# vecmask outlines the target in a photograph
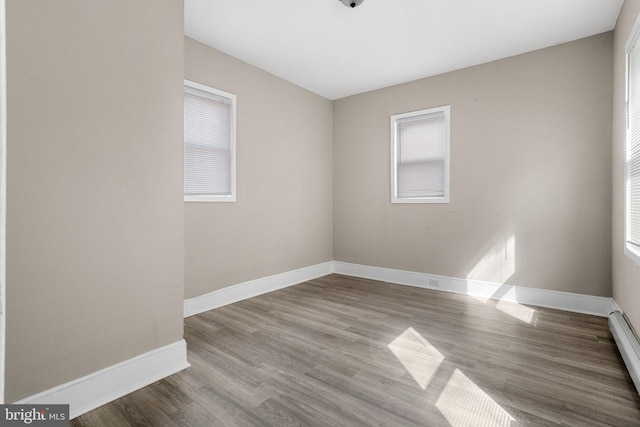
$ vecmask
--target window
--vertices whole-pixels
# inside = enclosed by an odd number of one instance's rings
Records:
[[[391,179],[392,187],[391,203],[449,203],[449,141],[450,105],[391,116]]]
[[[640,43],[638,43],[638,35],[640,34],[639,21],[634,27],[626,46],[627,61],[626,128],[626,147],[625,171],[626,175],[625,208],[625,230],[626,236],[625,253],[640,265]]]
[[[236,96],[185,79],[184,86],[184,202],[208,202],[236,202],[235,179],[235,132]]]

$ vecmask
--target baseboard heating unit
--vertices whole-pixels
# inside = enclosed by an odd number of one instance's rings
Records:
[[[638,392],[640,393],[640,344],[636,336],[622,313],[617,310],[609,314],[609,323],[610,329],[618,348]]]

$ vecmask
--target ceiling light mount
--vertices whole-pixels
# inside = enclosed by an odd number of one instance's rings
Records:
[[[360,5],[364,0],[338,0],[347,7],[354,8]]]

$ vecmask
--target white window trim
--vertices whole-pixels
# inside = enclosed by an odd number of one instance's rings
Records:
[[[391,204],[397,204],[436,203],[449,203],[450,199],[450,105],[416,111],[393,115],[390,117],[391,145]],[[445,173],[444,196],[432,197],[397,197],[397,124],[399,119],[427,114],[437,113],[444,112],[445,122]]]
[[[236,202],[236,121],[237,99],[236,95],[185,79],[184,85],[192,88],[211,93],[215,95],[227,98],[232,101],[232,118],[231,141],[231,168],[230,173],[231,195],[184,195],[184,202]]]
[[[640,17],[638,17],[626,43],[625,50],[625,144],[624,148],[625,164],[625,186],[624,201],[625,205],[624,210],[625,214],[624,223],[624,252],[631,260],[640,266],[640,248],[630,242],[631,229],[630,225],[631,219],[631,212],[629,200],[630,190],[630,182],[629,153],[631,135],[629,125],[629,55],[636,42],[638,41],[640,34]]]

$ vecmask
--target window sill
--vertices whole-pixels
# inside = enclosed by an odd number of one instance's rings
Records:
[[[627,256],[638,265],[640,266],[640,248],[635,247],[635,246],[628,243],[625,243],[625,247],[624,251]]]
[[[449,203],[449,199],[447,195],[446,197],[434,197],[428,198],[424,197],[420,198],[421,197],[411,198],[392,198],[391,201],[392,204],[434,204],[432,203],[439,204],[444,204]]]
[[[210,195],[184,195],[184,202],[236,202],[236,198],[235,195],[224,196]]]

